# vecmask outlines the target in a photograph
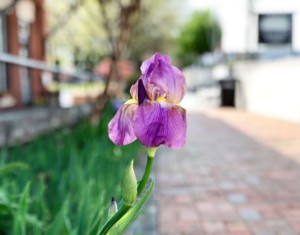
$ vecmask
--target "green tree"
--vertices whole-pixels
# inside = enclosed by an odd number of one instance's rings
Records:
[[[203,11],[201,12],[195,12],[192,17],[190,21],[184,26],[180,36],[179,37],[177,43],[176,53],[179,62],[181,66],[185,66],[193,63],[198,56],[204,53],[214,50],[220,41],[221,35],[221,31],[218,23],[209,11]]]

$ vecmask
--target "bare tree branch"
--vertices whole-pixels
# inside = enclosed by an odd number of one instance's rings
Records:
[[[109,90],[110,83],[113,78],[119,78],[118,62],[121,58],[121,54],[127,47],[129,42],[130,34],[132,26],[132,21],[131,19],[140,8],[140,0],[132,0],[131,4],[127,6],[123,6],[120,0],[118,0],[119,12],[119,19],[118,30],[119,34],[114,36],[113,28],[107,14],[106,10],[106,6],[107,0],[98,0],[99,5],[100,9],[103,19],[103,26],[107,33],[109,41],[111,45],[112,51],[110,57],[111,61],[109,73],[107,77],[104,91],[97,99],[90,119],[92,124],[98,123],[101,114],[106,104],[110,97]]]

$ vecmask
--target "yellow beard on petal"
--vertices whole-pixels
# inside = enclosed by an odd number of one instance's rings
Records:
[[[129,99],[124,103],[127,104],[134,104],[138,103],[138,101],[132,98],[130,99]]]
[[[162,97],[159,97],[155,100],[158,102],[162,104],[166,104],[167,102],[166,98]]]

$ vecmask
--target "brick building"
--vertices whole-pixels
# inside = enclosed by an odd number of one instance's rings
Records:
[[[45,21],[44,0],[1,0],[0,7],[0,53],[6,53],[24,58],[29,58],[43,61],[45,58]],[[15,106],[20,107],[30,103],[42,96],[44,92],[40,77],[41,77],[41,72],[37,70],[31,69],[30,70],[20,66],[11,64],[0,63],[0,94],[8,94],[14,98],[15,102]]]

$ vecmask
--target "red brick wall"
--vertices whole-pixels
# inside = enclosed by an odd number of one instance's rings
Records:
[[[18,31],[18,24],[16,15],[15,11],[12,11],[11,13],[7,15],[7,33],[8,53],[10,53],[14,55],[18,55],[19,53]],[[19,71],[18,66],[14,65],[8,65],[8,74],[9,92],[16,98],[17,102],[17,106],[20,106],[22,102],[21,93],[21,84],[19,78]]]
[[[45,41],[44,37],[45,33],[45,12],[43,6],[44,0],[33,0],[36,6],[35,11],[35,20],[30,26],[29,54],[29,57],[34,59],[41,60],[45,60]],[[19,54],[18,27],[18,22],[15,10],[12,10],[7,16],[8,52],[15,55]],[[19,74],[19,70],[18,66],[14,65],[8,65],[9,92],[16,98],[17,102],[17,106],[22,106],[21,87],[20,79]],[[30,70],[32,101],[42,96],[44,92],[41,81],[41,71],[35,70]]]
[[[34,0],[35,4],[36,4],[35,13],[36,13],[35,20],[36,21],[31,24],[30,31],[31,31],[29,47],[30,49],[30,57],[34,59],[41,60],[45,60],[45,37],[44,39],[45,33],[45,13],[43,5],[44,0]],[[41,71],[35,70],[31,70],[31,74],[32,84],[31,82],[32,96],[33,100],[38,98],[42,96],[44,92],[40,77],[41,77]]]

